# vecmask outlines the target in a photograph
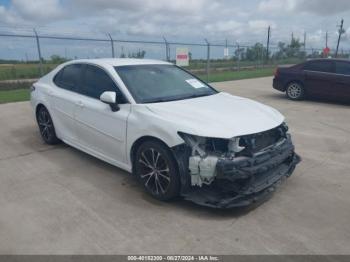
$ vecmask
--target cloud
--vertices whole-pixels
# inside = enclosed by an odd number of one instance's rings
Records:
[[[138,12],[147,13],[149,12],[154,13],[160,11],[168,12],[173,13],[186,14],[199,12],[205,5],[209,5],[211,1],[207,0],[190,0],[192,1],[184,0],[169,1],[149,0],[117,0],[119,1],[111,0],[73,0],[69,3],[76,8],[88,10],[92,11],[101,10],[99,11],[108,10],[113,10]]]
[[[252,20],[248,22],[249,29],[256,32],[257,31],[259,32],[266,31],[269,26],[273,29],[276,28],[276,24],[274,22],[266,20]]]
[[[17,0],[13,0],[10,4],[0,7],[0,21],[4,26],[18,24],[26,25],[29,31],[33,27],[37,27],[39,33],[46,34],[92,36],[101,38],[106,36],[106,32],[111,33],[115,38],[150,39],[161,40],[163,35],[169,39],[187,42],[195,41],[202,42],[205,37],[212,41],[221,41],[226,38],[251,44],[266,38],[268,25],[272,26],[272,42],[289,41],[292,32],[297,36],[302,36],[305,30],[310,38],[310,42],[316,43],[321,39],[318,35],[319,30],[335,31],[340,19],[339,13],[345,16],[350,13],[350,0],[337,0],[333,1],[325,0],[266,0],[240,1],[224,0],[179,0],[173,1],[163,0]],[[347,21],[344,26],[348,26]]]
[[[209,23],[206,25],[205,26],[205,30],[209,33],[219,33],[223,34],[232,33],[238,34],[242,32],[243,26],[243,24],[234,20],[228,20],[224,21],[220,21],[213,23]]]
[[[312,13],[318,15],[327,15],[327,16],[335,14],[339,14],[350,10],[350,1],[348,0],[339,0],[335,1],[327,0],[298,0],[296,8],[296,11]]]
[[[23,18],[27,19],[31,21],[36,21],[51,20],[56,19],[62,17],[64,13],[59,0],[37,0],[33,1],[23,0],[12,0],[12,8]]]
[[[294,12],[296,15],[301,13],[305,13],[319,15],[324,15],[328,16],[345,12],[350,10],[350,0],[338,0],[334,1],[328,0],[263,0],[259,2],[258,8],[259,12],[272,15],[283,15],[287,12]]]
[[[265,13],[272,13],[272,16],[274,12],[289,12],[295,10],[297,2],[297,0],[264,0],[259,3],[258,8],[259,11]]]

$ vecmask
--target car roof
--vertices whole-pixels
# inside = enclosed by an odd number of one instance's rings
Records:
[[[107,65],[112,66],[116,66],[137,65],[158,64],[172,64],[161,60],[144,59],[128,58],[98,58],[96,59],[81,59],[73,60],[69,61],[69,64],[74,63],[91,63],[102,66],[106,66]]]
[[[346,62],[350,62],[350,60],[349,59],[341,58],[312,58],[314,59],[309,59],[305,62],[316,61],[337,61]]]

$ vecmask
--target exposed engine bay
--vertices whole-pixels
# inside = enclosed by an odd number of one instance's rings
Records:
[[[265,195],[273,190],[276,183],[291,175],[297,163],[300,163],[300,157],[294,153],[294,149],[288,129],[287,125],[283,123],[279,126],[273,129],[259,133],[237,137],[231,139],[209,138],[194,136],[180,133],[185,142],[185,148],[181,150],[185,157],[178,158],[179,165],[186,174],[189,179],[182,179],[182,184],[186,183],[182,195],[187,199],[202,205],[223,208],[248,205],[256,200],[261,196]],[[176,155],[180,155],[178,151]]]

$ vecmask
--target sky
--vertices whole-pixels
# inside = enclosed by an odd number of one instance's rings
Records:
[[[267,27],[271,25],[271,45],[276,46],[279,41],[289,42],[292,34],[303,42],[304,31],[307,35],[307,48],[325,48],[325,36],[327,31],[329,36],[328,46],[333,50],[336,45],[338,25],[341,19],[345,18],[344,27],[346,31],[342,40],[341,47],[345,49],[350,49],[350,20],[345,19],[350,16],[350,0],[247,0],[243,1],[233,0],[82,0],[0,0],[0,33],[20,33],[33,34],[33,27],[42,35],[88,36],[100,38],[106,38],[109,32],[113,38],[124,39],[141,39],[162,41],[164,35],[169,41],[198,42],[204,43],[204,39],[208,39],[212,43],[224,43],[226,38],[230,44],[237,43],[244,45],[253,44],[257,42],[266,43]],[[108,56],[110,49],[107,43],[84,43],[42,40],[43,55],[48,56],[54,53],[71,57],[93,57]],[[31,39],[16,39],[0,37],[0,58],[19,58],[35,56],[35,42]],[[146,49],[148,55],[152,54],[163,53],[163,46],[141,46],[125,44],[116,46],[117,52],[132,52],[141,48]],[[205,55],[205,50],[196,49],[197,56]],[[213,52],[223,53],[221,49]]]

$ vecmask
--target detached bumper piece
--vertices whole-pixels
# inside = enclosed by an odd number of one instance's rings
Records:
[[[291,175],[297,165],[301,160],[299,156],[294,152],[294,148],[289,133],[286,137],[275,144],[249,156],[241,156],[233,158],[220,157],[216,165],[216,179],[209,185],[204,185],[200,188],[195,188],[183,195],[186,199],[201,205],[217,208],[227,208],[247,206],[264,198],[274,191],[277,185]]]

